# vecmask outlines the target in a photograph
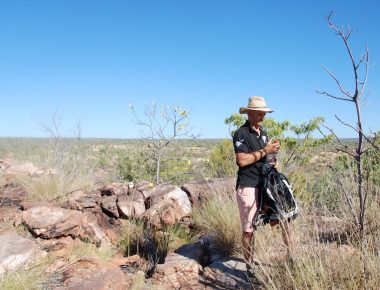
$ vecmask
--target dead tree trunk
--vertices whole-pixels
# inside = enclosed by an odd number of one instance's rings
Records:
[[[324,69],[336,83],[340,91],[341,95],[339,96],[333,95],[325,91],[317,91],[319,93],[338,100],[352,102],[354,105],[356,113],[356,126],[351,125],[342,121],[339,117],[335,116],[339,122],[353,129],[357,135],[357,142],[355,150],[352,149],[341,141],[337,135],[332,130],[328,128],[331,132],[335,136],[341,147],[336,147],[337,151],[343,152],[349,155],[355,162],[356,170],[357,196],[359,200],[359,208],[358,213],[352,206],[350,206],[361,240],[366,245],[366,203],[368,192],[364,189],[363,166],[363,154],[370,148],[364,148],[364,141],[367,141],[367,146],[373,146],[378,149],[373,140],[363,132],[362,123],[361,107],[360,100],[367,84],[369,61],[369,57],[368,46],[358,62],[354,57],[349,42],[349,38],[354,30],[350,29],[346,29],[342,27],[338,27],[332,23],[333,11],[327,18],[329,27],[343,40],[352,68],[354,76],[354,91],[350,92],[346,90],[340,81],[335,75],[322,65]],[[360,80],[359,76],[359,66],[364,63],[365,64],[364,75]]]

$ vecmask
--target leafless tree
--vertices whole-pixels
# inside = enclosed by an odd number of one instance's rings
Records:
[[[156,183],[160,183],[160,174],[164,151],[174,139],[187,138],[197,138],[198,136],[193,134],[193,129],[189,124],[189,112],[186,110],[177,106],[172,107],[163,105],[159,106],[154,100],[151,104],[145,104],[143,115],[143,118],[140,118],[134,109],[134,106],[130,104],[129,106],[135,118],[135,122],[146,129],[141,136],[148,150],[147,154],[152,156],[151,157],[154,161],[156,169],[155,172],[156,174],[155,179]]]
[[[335,95],[325,91],[317,91],[317,93],[342,101],[349,102],[354,105],[356,114],[356,124],[352,125],[344,121],[335,114],[336,119],[345,126],[347,126],[355,131],[357,135],[357,142],[354,149],[343,142],[334,132],[331,128],[326,127],[334,136],[338,142],[336,150],[344,153],[348,155],[355,161],[356,167],[356,173],[357,193],[359,201],[359,208],[358,212],[353,206],[352,201],[346,191],[345,195],[355,222],[358,228],[362,240],[365,245],[366,237],[366,203],[368,195],[368,190],[365,190],[363,176],[363,158],[365,153],[371,148],[375,148],[379,150],[378,146],[375,144],[376,134],[372,137],[366,134],[363,129],[361,106],[361,101],[367,84],[369,64],[369,53],[367,44],[364,52],[359,59],[355,59],[352,50],[350,46],[349,39],[354,30],[349,27],[339,27],[334,24],[332,20],[335,12],[331,12],[327,17],[328,25],[343,42],[351,65],[354,78],[354,82],[353,91],[347,90],[340,80],[328,69],[322,65],[323,68],[335,82],[339,89],[339,95]]]

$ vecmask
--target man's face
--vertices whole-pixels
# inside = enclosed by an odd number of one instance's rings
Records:
[[[247,116],[248,114],[248,119],[252,126],[253,125],[260,125],[260,127],[262,123],[266,114],[266,112],[261,111],[257,111],[251,110],[253,111],[248,111]]]

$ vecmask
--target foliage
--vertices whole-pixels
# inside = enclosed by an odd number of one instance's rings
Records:
[[[234,136],[235,133],[237,129],[243,125],[246,121],[247,120],[245,116],[241,114],[235,113],[233,113],[229,116],[231,117],[226,118],[224,121],[225,124],[229,125],[229,130],[231,137]]]
[[[236,175],[237,169],[233,147],[232,141],[228,140],[222,140],[216,144],[206,161],[205,164],[208,169],[208,177],[233,177]]]

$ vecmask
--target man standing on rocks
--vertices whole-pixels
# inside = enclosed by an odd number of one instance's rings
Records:
[[[263,165],[266,161],[267,154],[276,154],[280,149],[280,144],[268,140],[267,134],[261,127],[263,121],[266,114],[274,111],[267,107],[264,97],[251,97],[248,101],[248,106],[240,108],[240,113],[248,116],[246,123],[237,130],[233,138],[234,148],[236,155],[236,162],[239,167],[236,187],[237,191],[236,193],[240,216],[242,231],[242,241],[244,252],[244,257],[246,261],[248,271],[251,270],[252,256],[253,249],[252,244],[254,234],[253,221],[257,212],[259,199],[259,186],[261,179],[261,170]]]

